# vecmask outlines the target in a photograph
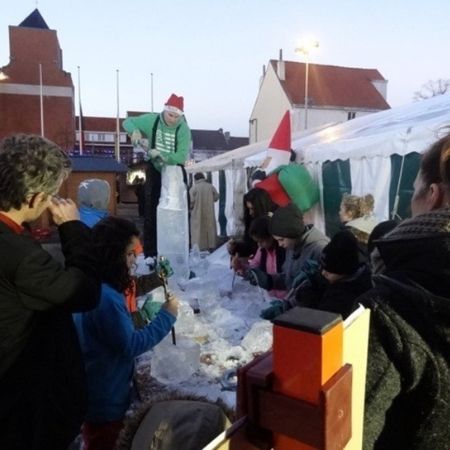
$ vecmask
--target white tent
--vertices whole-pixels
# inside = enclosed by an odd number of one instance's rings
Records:
[[[234,235],[240,231],[242,211],[242,199],[244,194],[247,190],[247,182],[246,167],[250,167],[245,163],[249,157],[256,154],[261,161],[265,158],[265,153],[271,140],[266,140],[260,142],[241,147],[186,167],[187,173],[206,172],[211,172],[213,185],[220,191],[219,172],[223,171],[225,182],[225,205],[223,213],[226,218],[226,231],[228,236]],[[293,139],[305,138],[313,135],[319,131],[326,128],[327,124],[310,130],[299,132],[293,134]],[[219,206],[216,202],[216,217],[219,217]],[[258,166],[256,163],[251,166]],[[218,226],[220,230],[220,222]]]
[[[391,166],[391,155],[398,155],[403,158],[412,153],[422,153],[450,127],[450,95],[446,94],[408,105],[368,115],[343,123],[294,135],[292,141],[292,148],[297,154],[297,161],[305,164],[319,184],[323,193],[322,166],[328,161],[349,161],[351,177],[351,190],[353,194],[360,195],[371,192],[375,198],[375,214],[379,220],[386,220],[391,213],[389,206],[389,193],[392,183],[399,184],[402,173],[396,179],[392,179]],[[236,170],[244,168],[258,166],[266,157],[268,141],[240,148],[217,157],[192,166],[191,170],[215,171],[226,169]],[[324,229],[323,197],[321,205],[315,209],[313,219],[316,225]]]

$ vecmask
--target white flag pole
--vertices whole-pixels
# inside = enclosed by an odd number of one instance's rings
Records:
[[[81,96],[81,92],[80,71],[80,66],[77,66],[78,74],[78,89],[79,111],[79,117],[78,121],[79,133],[79,149],[80,155],[83,155],[84,148],[83,135],[84,132],[82,124],[82,117]]]
[[[43,84],[42,69],[42,65],[43,64],[39,63],[39,70],[40,90],[40,120],[41,132],[41,136],[44,137],[44,118],[43,97]]]
[[[151,112],[154,112],[154,104],[153,99],[154,101],[153,92],[153,73],[151,73]]]
[[[117,68],[116,72],[116,76],[117,98],[117,106],[116,127],[116,142],[115,153],[116,159],[119,163],[120,161],[120,134],[119,105],[119,71]]]

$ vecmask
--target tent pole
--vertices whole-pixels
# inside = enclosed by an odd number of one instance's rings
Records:
[[[391,219],[394,220],[398,218],[399,219],[403,219],[398,215],[399,197],[399,192],[403,173],[404,167],[405,156],[403,153],[402,158],[402,160],[400,170],[395,196],[394,202],[393,209],[391,213]]]

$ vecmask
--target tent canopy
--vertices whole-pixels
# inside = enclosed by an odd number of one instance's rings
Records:
[[[415,178],[420,162],[419,154],[423,152],[444,133],[450,131],[450,95],[446,94],[381,112],[371,114],[338,124],[333,124],[292,134],[292,148],[297,155],[297,162],[304,163],[318,185],[321,193],[321,204],[311,210],[309,220],[321,229],[332,235],[334,223],[338,221],[338,212],[342,194],[348,192],[357,195],[373,194],[375,199],[375,215],[379,221],[395,216],[407,217]],[[232,235],[242,213],[242,197],[246,189],[246,180],[245,168],[259,166],[266,158],[269,140],[238,148],[188,167],[187,172],[213,172],[213,181],[221,196],[221,201],[216,205],[218,217],[224,218],[228,235]]]
[[[270,140],[265,140],[263,141],[240,147],[186,167],[186,171],[189,173],[202,172],[210,172],[229,169],[240,169],[244,168],[244,162],[250,156],[257,155],[261,162],[265,159]],[[320,130],[324,129],[331,124],[327,124],[310,130],[293,133],[293,139],[305,138],[312,135]]]
[[[322,129],[307,136],[293,137],[292,147],[297,154],[297,161],[307,163],[352,159],[359,159],[381,157],[386,157],[393,154],[404,155],[415,152],[422,153],[426,150],[428,146],[438,139],[443,131],[450,131],[450,94],[435,97],[408,105],[368,115]],[[264,152],[247,157],[244,162],[245,167],[257,166],[264,158]]]

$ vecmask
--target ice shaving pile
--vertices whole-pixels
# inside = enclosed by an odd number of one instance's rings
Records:
[[[169,278],[169,288],[180,300],[180,309],[175,328],[176,346],[170,334],[152,350],[138,357],[136,383],[141,398],[148,398],[154,391],[175,390],[206,397],[212,401],[220,399],[230,408],[235,407],[236,369],[252,360],[255,356],[269,350],[272,345],[272,323],[259,318],[260,311],[267,306],[270,299],[266,291],[252,285],[235,275],[229,267],[229,258],[224,245],[210,255],[191,253],[191,269],[197,276],[185,282]],[[152,292],[153,300],[164,302],[164,291],[160,288]],[[137,273],[144,271],[140,260]]]

